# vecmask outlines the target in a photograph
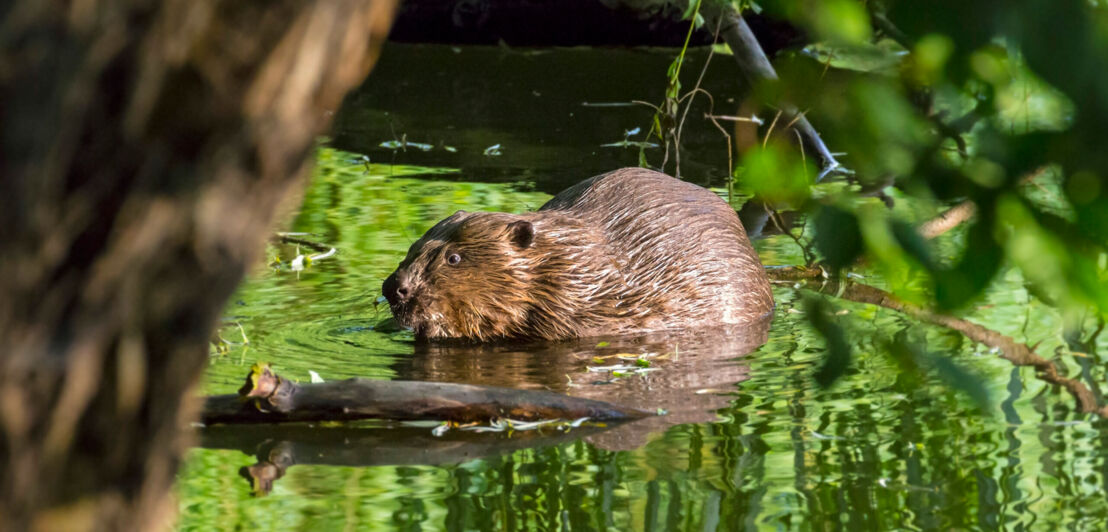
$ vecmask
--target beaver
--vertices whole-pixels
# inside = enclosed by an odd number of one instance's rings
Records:
[[[536,211],[520,214],[459,211],[438,223],[412,245],[397,269],[385,280],[382,290],[396,319],[422,339],[460,339],[480,342],[509,339],[552,340],[728,324],[754,323],[772,311],[774,304],[768,279],[738,217],[729,204],[709,190],[645,168],[625,168],[587,179],[561,192]]]

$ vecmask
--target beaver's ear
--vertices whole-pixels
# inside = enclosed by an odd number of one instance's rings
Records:
[[[517,221],[508,225],[509,237],[513,243],[520,248],[527,248],[532,245],[534,238],[534,228],[532,223],[527,221]]]

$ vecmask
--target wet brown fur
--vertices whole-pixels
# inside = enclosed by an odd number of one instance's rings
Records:
[[[772,311],[773,303],[767,278],[734,210],[713,192],[651,170],[626,168],[588,179],[560,193],[536,212],[520,214],[458,212],[437,224],[412,245],[404,261],[385,283],[384,290],[397,321],[413,328],[418,336],[431,339],[456,338],[485,341],[507,338],[559,339],[655,330],[753,322]],[[397,297],[396,288],[402,284],[411,292],[407,299]],[[446,261],[452,253],[462,258],[456,265]]]

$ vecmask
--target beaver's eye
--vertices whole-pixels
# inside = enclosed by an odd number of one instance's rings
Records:
[[[461,257],[458,253],[453,253],[447,256],[447,260],[448,264],[453,265],[457,264],[461,261]]]

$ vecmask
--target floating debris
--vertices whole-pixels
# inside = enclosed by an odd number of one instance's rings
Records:
[[[635,103],[630,101],[626,102],[588,102],[586,101],[581,103],[582,106],[587,107],[631,107],[635,105]]]
[[[554,419],[535,421],[526,421],[503,418],[491,421],[488,425],[484,425],[476,423],[461,425],[451,422],[444,422],[436,426],[432,431],[432,436],[441,437],[452,429],[481,433],[494,432],[528,431],[548,427],[564,431],[579,427],[591,418],[585,417],[572,420]]]
[[[483,155],[488,156],[501,156],[501,144],[496,144],[486,148],[483,153]]]
[[[636,127],[625,131],[624,132],[624,137],[621,141],[603,144],[599,146],[604,147],[629,148],[631,147],[644,149],[651,148],[656,148],[660,146],[657,144],[645,141],[634,141],[630,140],[630,137],[637,134],[641,131],[641,128]]]
[[[409,147],[423,151],[429,151],[433,149],[433,145],[424,143],[412,142],[405,139],[395,140],[382,142],[379,146],[383,148],[395,150],[405,150]]]
[[[643,148],[647,149],[660,147],[659,145],[654,143],[643,141],[632,141],[625,139],[622,141],[603,144],[599,145],[602,147],[633,148]]]
[[[591,373],[601,373],[606,372],[615,378],[621,378],[639,375],[640,376],[653,371],[660,371],[662,368],[652,367],[651,358],[658,357],[657,353],[632,354],[622,353],[623,354],[610,355],[603,357],[593,357],[593,363],[603,363],[606,359],[615,358],[624,362],[623,364],[590,366],[585,369]]]
[[[305,263],[307,258],[304,254],[299,254],[290,262],[290,269],[297,272],[305,270]]]

